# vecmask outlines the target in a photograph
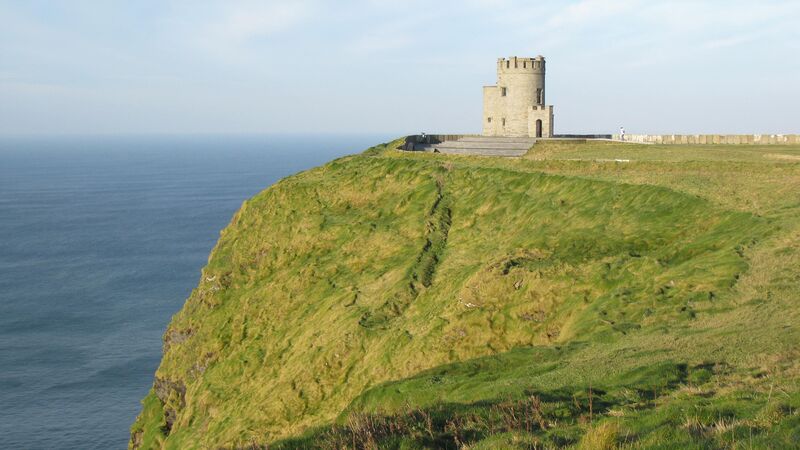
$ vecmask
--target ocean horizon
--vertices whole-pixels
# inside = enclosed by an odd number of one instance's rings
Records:
[[[393,138],[388,135],[281,134],[277,135],[0,136],[0,368],[0,449],[103,449],[127,447],[130,426],[141,409],[140,402],[151,386],[161,355],[161,337],[172,315],[178,311],[196,284],[216,239],[243,201],[284,177]]]

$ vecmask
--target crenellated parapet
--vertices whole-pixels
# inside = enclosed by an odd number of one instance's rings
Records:
[[[541,55],[534,58],[511,57],[507,58],[498,58],[497,63],[497,75],[509,73],[528,73],[532,74],[536,73],[541,74],[545,74],[545,58]]]

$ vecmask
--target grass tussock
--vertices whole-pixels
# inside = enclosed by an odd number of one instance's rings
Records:
[[[580,450],[612,450],[618,448],[618,441],[619,429],[618,425],[613,422],[605,422],[596,426],[590,427],[583,436],[578,447]]]

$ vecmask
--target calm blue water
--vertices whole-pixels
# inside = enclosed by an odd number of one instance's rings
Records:
[[[0,138],[0,448],[53,448],[100,449],[125,448],[131,426],[160,359],[162,332],[198,280],[200,271],[221,230],[244,200],[285,176],[347,154],[360,151],[389,137],[387,136],[331,136],[43,138]]]

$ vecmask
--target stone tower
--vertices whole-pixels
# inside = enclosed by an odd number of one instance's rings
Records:
[[[534,58],[522,58],[514,57],[497,59],[497,85],[483,87],[483,136],[553,137],[553,106],[545,105],[545,59],[542,55]]]

